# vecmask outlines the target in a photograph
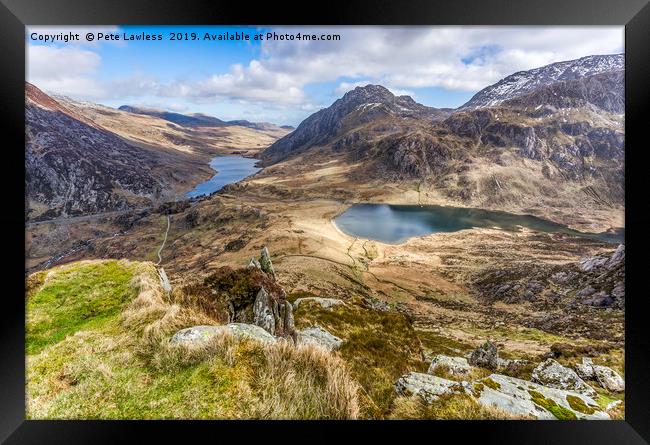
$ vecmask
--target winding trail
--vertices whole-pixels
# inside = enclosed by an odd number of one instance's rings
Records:
[[[163,241],[157,253],[157,255],[159,259],[156,265],[159,265],[162,261],[161,253],[164,247],[167,240],[168,234],[170,227],[170,223],[171,215],[167,215],[167,226],[164,237]]]

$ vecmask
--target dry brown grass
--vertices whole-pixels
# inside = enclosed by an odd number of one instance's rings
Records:
[[[458,420],[460,419],[485,420],[498,420],[505,419],[514,420],[523,419],[523,417],[514,416],[496,408],[482,406],[478,402],[468,395],[454,394],[455,395],[442,396],[435,402],[428,404],[419,397],[399,397],[394,400],[394,408],[389,418],[393,420],[404,419]]]

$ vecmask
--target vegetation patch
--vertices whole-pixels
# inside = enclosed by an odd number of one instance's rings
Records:
[[[592,407],[586,404],[583,399],[577,396],[571,395],[566,395],[566,399],[570,407],[575,411],[585,414],[592,414],[597,410]]]
[[[512,415],[494,407],[487,407],[480,404],[469,395],[462,394],[442,395],[437,400],[429,404],[425,402],[419,397],[399,397],[394,400],[394,407],[389,417],[391,419],[434,419],[447,420],[470,419],[478,420],[517,419],[523,419],[524,417]]]
[[[489,378],[486,378],[481,381],[485,384],[485,385],[494,390],[497,390],[501,388],[501,385],[497,382]]]
[[[128,261],[108,260],[110,261],[86,261],[65,266],[49,271],[43,280],[42,284],[28,296],[26,304],[26,351],[28,355],[36,354],[49,345],[59,342],[68,335],[82,329],[100,326],[110,318],[118,314],[124,305],[135,297],[137,290],[131,283],[136,264]]]
[[[529,390],[528,392],[531,397],[533,402],[539,406],[545,409],[555,416],[559,420],[577,420],[577,417],[574,412],[556,403],[554,400],[544,397],[543,394],[533,390]]]
[[[361,402],[361,416],[368,418],[383,418],[388,415],[392,402],[395,397],[394,383],[399,377],[411,371],[426,372],[427,365],[422,360],[420,342],[407,316],[396,312],[371,310],[364,307],[362,299],[352,299],[346,301],[346,306],[335,306],[329,309],[324,309],[317,305],[299,306],[294,313],[297,328],[301,329],[315,325],[319,325],[345,341],[339,352],[349,366],[352,375],[362,387]]]

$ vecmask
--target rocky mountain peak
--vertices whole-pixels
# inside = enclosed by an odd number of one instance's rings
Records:
[[[481,108],[499,105],[503,102],[532,92],[540,88],[547,87],[558,83],[577,80],[604,73],[620,71],[624,69],[624,54],[615,55],[593,55],[573,60],[554,63],[527,71],[520,71],[508,76],[496,83],[481,90],[460,108]]]

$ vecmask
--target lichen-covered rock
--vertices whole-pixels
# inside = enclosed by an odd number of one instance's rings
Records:
[[[300,304],[308,302],[312,302],[317,304],[321,306],[322,308],[329,309],[337,305],[345,305],[344,301],[339,299],[328,298],[314,297],[306,297],[302,298],[299,298],[294,301],[293,305],[296,310]]]
[[[434,356],[428,369],[427,374],[433,374],[437,370],[443,369],[447,370],[450,374],[459,375],[469,374],[472,368],[469,364],[467,359],[463,357],[452,357],[440,354]]]
[[[300,330],[297,335],[298,343],[308,343],[321,345],[330,350],[336,350],[340,348],[343,343],[343,340],[333,335],[326,330],[318,326]]]
[[[174,344],[195,345],[200,345],[225,332],[229,332],[237,338],[247,338],[273,344],[277,339],[260,327],[255,325],[240,323],[230,323],[226,325],[208,326],[196,326],[183,329],[177,332],[171,337],[170,342]]]
[[[602,411],[596,402],[588,396],[574,392],[548,387],[524,380],[497,374],[493,374],[488,377],[473,383],[472,393],[478,402],[487,407],[494,407],[512,415],[550,420],[557,419],[563,420],[586,419],[609,419],[609,415]]]
[[[498,368],[498,352],[496,346],[492,342],[488,341],[481,346],[473,351],[470,355],[468,361],[470,365],[474,366],[483,367],[488,369],[495,370]]]
[[[249,262],[247,267],[252,268],[256,268],[261,270],[261,265],[259,261],[255,258],[251,258]]]
[[[505,359],[498,356],[497,361],[498,369],[507,371],[512,372],[516,372],[525,366],[531,363],[530,361],[521,359]]]
[[[593,368],[593,360],[588,357],[583,357],[581,363],[575,365],[575,370],[579,377],[585,380],[591,380],[595,379],[595,374]]]
[[[261,251],[259,263],[262,271],[271,275],[275,278],[275,272],[273,266],[268,249],[265,245]]]
[[[400,377],[395,384],[396,391],[399,395],[408,396],[420,396],[425,402],[430,403],[436,400],[442,395],[466,392],[460,383],[435,376],[416,372],[411,372]]]
[[[625,390],[625,383],[622,377],[616,372],[610,368],[605,366],[597,365],[593,365],[593,369],[596,379],[602,387],[610,391],[615,392],[621,392]]]
[[[276,330],[275,318],[273,308],[274,302],[264,288],[261,288],[256,297],[253,307],[253,320],[254,324],[261,327],[271,334],[274,334]],[[275,303],[276,307],[277,303]]]
[[[577,373],[571,369],[563,366],[555,360],[549,358],[534,369],[532,373],[532,379],[533,381],[552,388],[574,391],[592,397],[598,396],[595,390],[579,377]]]

